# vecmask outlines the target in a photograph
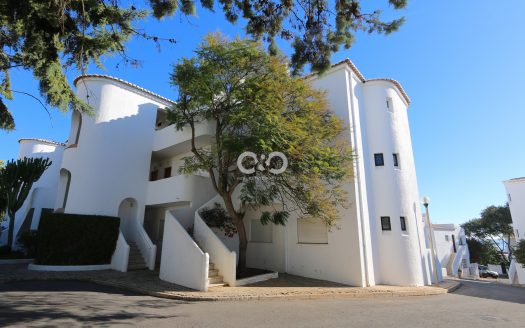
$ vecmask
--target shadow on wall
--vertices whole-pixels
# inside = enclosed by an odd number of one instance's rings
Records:
[[[143,200],[148,181],[152,148],[155,132],[155,122],[158,106],[154,103],[139,104],[135,114],[103,122],[95,123],[92,117],[84,117],[80,128],[77,148],[66,149],[62,168],[70,171],[71,179],[66,208],[66,212],[85,213],[105,215],[116,215],[115,211],[122,200],[129,197],[135,198],[139,202]],[[119,111],[118,105],[111,110]]]

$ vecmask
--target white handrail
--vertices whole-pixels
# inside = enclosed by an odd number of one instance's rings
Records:
[[[127,243],[121,231],[119,233],[114,253],[113,253],[111,261],[111,268],[118,271],[125,272],[127,271],[129,258],[130,247]]]
[[[207,291],[209,283],[208,277],[209,267],[209,254],[203,252],[187,232],[186,230],[178,221],[168,209],[165,216],[164,233],[162,248],[162,255],[160,271],[160,279],[194,289],[203,291]]]
[[[210,259],[215,265],[216,268],[223,277],[223,281],[231,286],[235,286],[236,280],[236,252],[230,250],[208,226],[202,219],[197,210],[195,213],[194,226],[194,237],[204,250],[209,253]]]
[[[457,249],[457,253],[456,253],[452,267],[452,275],[455,276],[456,276],[461,264],[461,260],[462,260],[465,254],[466,250],[466,245],[459,245],[459,247]]]
[[[145,258],[147,267],[151,270],[154,270],[155,266],[156,258],[156,252],[157,248],[155,244],[153,244],[142,225],[136,222],[134,232],[135,230],[135,240],[141,252]]]

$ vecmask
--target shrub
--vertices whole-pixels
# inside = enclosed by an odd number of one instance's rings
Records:
[[[27,256],[32,258],[36,255],[37,241],[37,231],[33,230],[29,230],[31,231],[26,231],[20,234],[17,241],[20,244],[25,248],[25,252]]]
[[[225,236],[232,237],[237,233],[235,226],[225,210],[222,207],[219,203],[215,203],[213,208],[203,208],[199,213],[203,220],[209,227],[213,227],[221,229],[224,232]]]
[[[118,238],[120,221],[119,217],[55,213],[47,213],[41,218],[38,231],[37,254],[35,260],[36,264],[49,265],[86,265],[109,264]]]

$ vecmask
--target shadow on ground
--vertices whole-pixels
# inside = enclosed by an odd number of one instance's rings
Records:
[[[460,295],[494,300],[521,304],[525,304],[525,288],[521,288],[495,281],[487,281],[461,280],[462,286],[453,293]]]
[[[141,321],[153,318],[159,319],[166,318],[175,318],[175,315],[163,315],[153,314],[156,309],[175,307],[185,302],[153,298],[113,288],[86,282],[66,281],[35,281],[33,282],[16,282],[0,284],[0,327],[11,325],[24,325],[29,324],[48,325],[52,322],[70,326],[89,325],[103,326],[119,324],[139,325]]]

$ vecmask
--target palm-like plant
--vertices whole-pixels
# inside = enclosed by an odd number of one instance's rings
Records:
[[[21,208],[27,197],[34,183],[39,180],[43,173],[53,163],[47,158],[29,158],[25,157],[22,159],[12,160],[7,162],[5,166],[0,169],[0,192],[1,190],[0,204],[6,211],[9,219],[8,242],[7,246],[10,251],[13,243],[14,233],[15,213]]]

